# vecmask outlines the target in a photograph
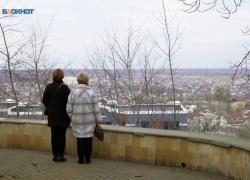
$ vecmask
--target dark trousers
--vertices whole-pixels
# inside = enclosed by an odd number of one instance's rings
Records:
[[[85,162],[90,162],[91,155],[92,151],[92,137],[88,137],[90,138],[77,138],[77,145],[78,155],[79,161],[84,161],[84,156],[85,158]]]
[[[66,141],[66,131],[67,127],[51,127],[51,135],[52,151],[53,155],[55,156],[60,155],[58,156],[63,156],[64,154],[65,145]]]

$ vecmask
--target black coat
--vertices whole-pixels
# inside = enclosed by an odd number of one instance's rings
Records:
[[[70,91],[69,87],[65,84],[63,84],[57,92],[55,96],[52,101],[51,100],[54,95],[57,89],[63,82],[64,81],[54,81],[54,82],[47,85],[44,92],[42,101],[45,106],[48,107],[48,126],[51,127],[68,127],[70,123],[70,119],[67,114],[66,112],[66,108],[68,97],[70,93]]]

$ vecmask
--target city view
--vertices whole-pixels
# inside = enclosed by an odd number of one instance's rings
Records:
[[[0,0],[0,7],[0,180],[21,179],[46,179],[73,180],[86,179],[101,180],[105,179],[116,180],[138,179],[147,180],[225,180],[229,179],[250,180],[250,42],[250,26],[249,22],[250,12],[250,1],[236,0],[118,0],[72,0],[68,1],[24,0]]]
[[[249,116],[250,108],[249,100],[250,96],[249,87],[249,83],[244,79],[231,80],[234,70],[220,69],[179,69],[174,78],[176,109],[174,109],[173,94],[171,79],[167,71],[158,74],[153,77],[148,78],[146,84],[139,70],[134,71],[131,88],[128,87],[129,76],[118,77],[120,82],[114,83],[115,81],[103,71],[86,70],[90,75],[90,79],[89,86],[95,90],[98,97],[103,116],[104,124],[113,125],[163,129],[175,129],[196,132],[201,132],[233,136],[249,137],[250,120]],[[27,71],[20,71],[18,76],[22,81],[14,84],[20,107],[20,114],[22,118],[33,119],[39,120],[45,118],[42,114],[43,106],[40,101],[38,87],[31,83],[25,79]],[[4,77],[4,72],[2,72],[0,97],[1,99],[1,118],[5,117],[16,118],[16,108],[15,100],[12,96],[11,85]],[[75,75],[82,70],[65,70],[65,74],[64,83],[68,85],[72,90],[77,84]],[[176,111],[176,128],[173,124],[175,120],[174,115],[174,111]],[[48,83],[52,82],[48,74]]]

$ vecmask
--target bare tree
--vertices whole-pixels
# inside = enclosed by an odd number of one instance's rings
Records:
[[[88,57],[95,72],[95,74],[98,80],[98,86],[100,87],[102,96],[109,98],[107,99],[115,100],[118,104],[128,104],[133,116],[133,124],[138,126],[140,122],[140,104],[145,101],[149,104],[150,92],[153,86],[154,81],[164,66],[160,63],[156,63],[158,57],[153,51],[154,48],[149,41],[149,35],[146,31],[141,33],[141,26],[137,27],[133,26],[131,21],[130,21],[127,29],[120,34],[117,29],[111,32],[105,31],[105,36],[100,36],[103,43],[103,49],[96,45],[91,51],[87,50]],[[114,119],[119,122],[120,120],[120,115],[119,108],[114,108],[117,112]]]
[[[44,108],[42,101],[43,92],[45,87],[48,83],[51,78],[51,76],[52,70],[57,63],[56,51],[54,52],[50,51],[51,48],[52,50],[52,42],[50,36],[49,38],[49,33],[53,20],[53,18],[50,22],[48,26],[44,29],[40,25],[38,18],[35,23],[33,23],[28,27],[27,36],[29,50],[26,51],[27,59],[26,63],[29,65],[25,67],[25,69],[27,73],[27,78],[30,84],[36,89],[38,94],[34,97],[38,97],[38,101],[41,106],[42,115],[42,119],[44,119],[44,114],[43,116]]]
[[[27,25],[25,20],[28,17],[22,18],[18,16],[7,15],[2,17],[5,21],[1,21],[0,26],[3,42],[0,46],[0,53],[2,62],[1,64],[1,68],[8,73],[9,78],[8,78],[12,88],[12,93],[4,93],[16,101],[16,106],[17,118],[19,118],[19,102],[25,100],[18,97],[17,86],[26,87],[30,87],[29,91],[28,106],[34,102],[41,105],[42,119],[44,119],[43,113],[44,109],[42,102],[42,96],[44,88],[48,82],[51,78],[52,68],[58,63],[56,54],[59,47],[54,51],[52,47],[52,38],[49,37],[51,27],[54,17],[52,19],[47,27],[43,29],[36,15],[36,20]],[[22,68],[22,73],[16,73]],[[30,21],[34,19],[29,18]]]
[[[243,45],[244,50],[245,48],[245,53],[243,53],[243,57],[242,60],[238,61],[233,63],[234,62],[228,62],[231,64],[231,68],[234,69],[235,69],[235,73],[232,75],[232,79],[235,80],[237,77],[242,78],[246,78],[246,82],[249,82],[250,78],[249,66],[250,54],[249,44],[247,45]],[[250,36],[250,30],[247,26],[244,31],[243,29],[242,31],[242,35]]]
[[[214,8],[219,6],[220,8],[216,10],[221,14],[222,17],[227,19],[230,18],[230,15],[237,12],[238,8],[240,7],[243,2],[243,0],[229,0],[231,1],[225,0],[179,0],[188,8],[183,9],[184,12],[188,13],[192,13],[197,11],[200,12],[205,12],[210,10]]]
[[[223,0],[179,0],[188,8],[184,8],[183,11],[187,13],[193,13],[197,11],[200,12],[205,12],[210,10],[216,7],[220,7],[221,8],[216,10],[221,14],[223,18],[229,19],[231,15],[237,12],[239,7],[243,4],[244,0],[233,0],[229,1]],[[249,45],[242,45],[245,50],[243,54],[243,58],[242,59],[237,61],[238,62],[234,62],[228,61],[231,65],[231,69],[235,69],[235,73],[231,76],[234,81],[237,77],[242,78],[246,78],[247,83],[250,79],[250,75],[248,66],[250,57],[250,52]],[[250,34],[250,30],[247,26],[243,31],[242,29],[242,34],[245,35],[249,36]]]
[[[208,106],[212,113],[214,113],[219,116],[221,116],[225,114],[231,108],[228,108],[228,103],[231,99],[231,91],[223,87],[217,87],[215,92],[213,93],[209,93],[205,94],[206,101],[208,102]]]
[[[18,20],[13,23],[12,21],[14,21],[11,16],[6,16],[5,19],[6,23],[0,22],[1,35],[2,43],[0,49],[2,64],[1,62],[1,67],[7,71],[13,95],[14,96],[12,96],[16,103],[16,108],[17,116],[15,117],[19,118],[19,99],[17,93],[17,91],[15,85],[14,78],[16,70],[21,68],[24,64],[24,58],[23,51],[26,46],[27,42],[26,38],[24,37],[23,32],[25,32],[25,29],[19,29],[18,26],[21,23]],[[11,37],[15,37],[16,38],[11,38]],[[6,20],[7,18],[9,21]]]
[[[168,61],[168,65],[169,67],[171,80],[173,96],[173,105],[174,125],[174,129],[176,129],[177,120],[176,111],[177,113],[176,104],[176,94],[175,81],[174,77],[175,73],[178,68],[176,60],[177,56],[182,44],[182,40],[181,35],[182,37],[183,30],[179,31],[179,24],[175,25],[174,22],[174,18],[170,21],[167,20],[167,16],[164,1],[162,1],[163,13],[163,15],[161,15],[161,19],[156,18],[159,23],[159,24],[162,29],[162,36],[164,40],[164,44],[166,44],[166,47],[165,47],[159,43],[153,38],[150,39],[152,39],[154,44],[157,46],[161,53],[161,57],[166,60]]]
[[[163,123],[163,119],[166,119],[166,114],[170,106],[172,108],[174,122],[173,129],[177,129],[177,114],[180,110],[180,108],[176,103],[176,92],[174,75],[178,67],[175,60],[182,44],[181,37],[182,31],[179,31],[179,27],[173,27],[173,21],[168,22],[166,16],[164,2],[162,2],[163,8],[162,20],[158,20],[163,31],[162,35],[164,40],[163,44],[167,44],[166,48],[162,43],[158,43],[150,33],[141,33],[141,27],[135,28],[130,23],[125,34],[119,34],[117,30],[113,30],[110,34],[106,29],[105,36],[101,36],[103,44],[103,49],[96,45],[91,51],[87,51],[88,57],[96,73],[101,91],[102,96],[106,96],[111,99],[115,99],[119,104],[122,100],[130,106],[133,116],[133,123],[137,126],[142,116],[141,112],[142,104],[150,105],[147,109],[143,108],[144,114],[147,110],[147,127],[150,127],[153,119]],[[169,69],[172,95],[173,104],[166,108],[166,102],[162,97],[163,92],[166,87],[167,83],[163,85],[161,75],[166,74],[166,67]],[[154,115],[157,109],[161,108],[161,116]],[[117,119],[119,120],[119,111]]]

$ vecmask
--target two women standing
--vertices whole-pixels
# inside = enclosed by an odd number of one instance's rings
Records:
[[[49,107],[48,120],[48,126],[51,127],[51,139],[52,145],[53,161],[59,162],[66,161],[64,157],[65,142],[66,136],[66,130],[70,124],[70,120],[72,120],[72,129],[73,135],[77,137],[78,159],[79,157],[78,163],[83,164],[84,162],[87,164],[91,162],[92,143],[92,139],[96,123],[100,123],[102,120],[100,109],[98,103],[98,99],[94,91],[88,86],[89,78],[88,74],[84,72],[80,72],[77,78],[78,84],[71,92],[66,84],[60,85],[64,82],[62,81],[64,74],[61,69],[56,69],[53,73],[53,83],[48,84],[44,92],[43,98],[43,102],[46,107],[50,106]]]

